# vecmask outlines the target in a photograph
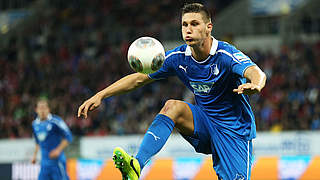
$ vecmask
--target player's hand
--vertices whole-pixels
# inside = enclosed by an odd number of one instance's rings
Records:
[[[49,156],[51,159],[55,159],[58,158],[59,154],[60,156],[61,151],[57,149],[53,149],[49,154]]]
[[[233,89],[233,92],[240,94],[250,95],[253,94],[258,93],[262,90],[261,89],[258,85],[251,83],[244,83],[246,84],[241,84],[237,89]]]
[[[36,162],[36,157],[33,157],[31,161],[32,164],[35,164]]]
[[[87,115],[88,111],[91,111],[98,107],[101,103],[102,97],[98,94],[95,95],[89,99],[87,100],[79,107],[78,112],[78,116],[79,118],[82,114],[84,117],[85,118],[87,118]]]

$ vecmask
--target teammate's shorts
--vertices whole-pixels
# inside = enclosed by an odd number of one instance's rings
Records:
[[[45,166],[41,165],[40,172],[38,178],[38,180],[69,180],[69,178],[66,171],[66,164],[64,163],[59,163],[56,165],[49,165]]]
[[[194,132],[193,136],[182,136],[195,148],[196,152],[207,154],[212,154],[213,163],[213,167],[219,179],[228,180],[249,180],[250,178],[252,162],[252,140],[248,141],[240,138],[237,138],[221,131],[206,114],[200,107],[189,103],[187,103],[191,109],[193,115],[194,125]]]

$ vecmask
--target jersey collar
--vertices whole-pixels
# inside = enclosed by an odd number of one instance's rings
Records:
[[[52,119],[52,115],[53,114],[49,113],[46,120],[44,121]],[[40,123],[41,121],[39,117],[38,116],[35,120],[36,123]]]
[[[217,40],[212,36],[211,35],[212,39],[212,43],[210,51],[210,55],[214,55],[215,54],[218,47],[218,40]],[[187,56],[191,56],[192,54],[192,52],[190,46],[187,45],[185,52],[186,57]]]

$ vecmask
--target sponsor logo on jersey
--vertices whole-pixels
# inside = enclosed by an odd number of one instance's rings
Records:
[[[204,95],[209,94],[210,91],[214,83],[215,82],[190,82],[190,86],[193,88],[194,92],[194,94],[199,95]]]
[[[233,55],[236,59],[240,61],[240,62],[250,60],[250,58],[241,52],[237,52],[239,53],[234,53]]]
[[[185,73],[187,73],[187,66],[183,67],[182,65],[179,65],[179,68],[183,70],[184,70]]]

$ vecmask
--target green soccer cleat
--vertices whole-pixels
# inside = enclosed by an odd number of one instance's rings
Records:
[[[138,180],[140,176],[140,166],[138,160],[135,158],[126,153],[122,148],[118,147],[116,147],[113,152],[113,160],[116,168],[118,168],[122,174],[122,180]]]

